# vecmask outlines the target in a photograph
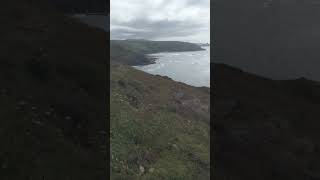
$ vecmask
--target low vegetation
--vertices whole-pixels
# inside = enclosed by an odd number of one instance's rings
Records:
[[[168,51],[190,51],[203,50],[200,46],[191,43],[168,41],[128,40],[112,40],[110,46],[110,52],[111,74],[110,83],[111,89],[110,100],[111,126],[110,131],[111,135],[110,139],[111,153],[111,179],[116,180],[125,179],[132,180],[136,179],[143,180],[164,180],[168,179],[177,180],[210,179],[210,116],[209,112],[210,96],[210,88],[198,88],[174,81],[167,77],[156,76],[134,69],[128,65],[140,65],[152,63],[152,59],[147,59],[146,54]]]
[[[111,179],[147,179],[182,179],[186,180],[190,179],[209,179],[210,149],[209,105],[210,99],[209,89],[204,89],[196,88],[159,76],[150,75],[122,64],[116,64],[112,63],[111,70],[111,92],[110,96],[111,114],[110,142],[111,150]]]

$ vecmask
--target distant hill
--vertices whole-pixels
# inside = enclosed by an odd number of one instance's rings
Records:
[[[162,52],[186,51],[192,51],[205,50],[196,44],[184,42],[174,41],[156,41],[140,40],[136,40],[133,39],[129,40],[110,40],[110,54],[111,60],[127,64],[134,65],[139,65],[152,63],[152,60],[148,59],[145,55],[148,54]]]
[[[197,45],[202,46],[210,46],[210,44],[208,43],[197,43]]]

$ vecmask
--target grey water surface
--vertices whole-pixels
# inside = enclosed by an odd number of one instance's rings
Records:
[[[165,76],[167,76],[176,81],[182,82],[192,86],[201,87],[201,86],[210,87],[210,46],[202,47],[206,50],[202,51],[175,52],[165,52],[148,55],[156,59],[155,64],[146,65],[142,66],[134,66],[135,68],[151,74]]]

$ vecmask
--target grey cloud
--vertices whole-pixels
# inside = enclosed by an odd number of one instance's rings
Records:
[[[210,0],[187,0],[187,4],[189,5],[198,6],[209,6],[210,4]]]
[[[181,21],[161,21],[153,22],[142,20],[138,20],[125,24],[125,26],[136,29],[142,29],[145,31],[135,31],[128,29],[119,29],[111,31],[111,34],[120,39],[122,34],[125,37],[127,37],[127,34],[131,34],[129,38],[134,38],[134,37],[146,39],[153,39],[165,37],[170,36],[178,37],[181,36],[188,36],[191,34],[197,33],[199,31],[197,27],[193,24],[189,24],[185,22]]]
[[[153,21],[140,20],[136,20],[128,23],[123,23],[124,26],[136,29],[142,29],[145,31],[135,31],[127,29],[119,29],[112,31],[111,32],[112,36],[114,36],[114,38],[120,38],[120,40],[123,34],[123,37],[128,38],[128,34],[130,34],[129,38],[131,38],[154,39],[166,37],[170,36],[175,37],[189,36],[199,32],[199,28],[200,24],[181,21],[170,21],[166,20],[151,22]]]
[[[185,10],[181,12],[185,14],[175,14],[180,18],[173,17],[168,17],[166,13],[170,10],[172,11],[169,3],[174,1],[163,1],[154,9],[158,10],[155,13],[161,17],[156,20],[151,20],[150,16],[154,13],[151,11],[141,9],[141,11],[134,11],[135,13],[131,14],[130,9],[122,13],[127,13],[134,17],[129,21],[124,21],[119,18],[115,16],[112,17],[111,26],[111,38],[114,39],[135,39],[133,38],[154,40],[163,39],[169,39],[176,40],[175,38],[179,37],[179,39],[185,39],[185,41],[195,41],[190,39],[191,36],[198,37],[202,37],[197,41],[204,41],[209,42],[209,21],[201,17],[197,17],[197,14],[190,19],[186,18],[181,18],[186,14],[187,16],[190,11],[194,10],[189,7],[195,7],[203,11],[209,15],[209,6],[210,0],[187,0],[183,2],[183,4],[181,0],[176,0],[175,6],[179,5],[179,10]],[[119,10],[115,9],[111,9],[111,12],[114,11],[119,14]],[[126,4],[126,6],[130,6],[130,4]],[[180,11],[176,12],[179,13]]]

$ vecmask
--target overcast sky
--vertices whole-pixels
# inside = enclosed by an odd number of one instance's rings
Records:
[[[210,42],[210,0],[110,0],[111,7],[110,20],[111,39],[138,39],[161,40],[174,40],[192,42],[203,42],[205,43]]]

